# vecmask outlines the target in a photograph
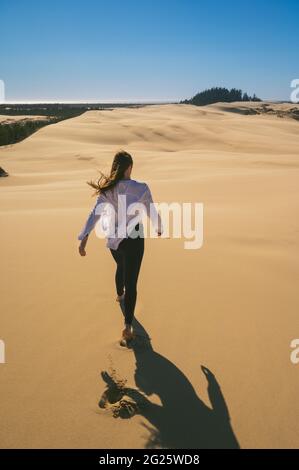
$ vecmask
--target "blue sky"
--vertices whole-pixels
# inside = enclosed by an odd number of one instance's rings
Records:
[[[83,1],[69,0],[0,0],[1,25],[0,30],[0,77],[5,83],[7,101],[46,100],[94,100],[98,101],[121,100],[175,100],[187,98],[204,89],[213,86],[237,87],[266,99],[289,99],[291,79],[299,78],[299,0],[213,0],[87,0]]]

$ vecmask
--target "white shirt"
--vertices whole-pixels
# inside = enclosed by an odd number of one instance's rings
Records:
[[[117,250],[119,244],[123,239],[128,237],[128,233],[131,233],[135,226],[142,221],[142,214],[138,213],[128,214],[127,211],[119,210],[121,204],[125,199],[126,209],[132,204],[142,203],[144,207],[147,215],[151,220],[156,232],[162,233],[163,229],[161,219],[154,205],[150,189],[146,183],[140,182],[130,179],[123,179],[118,181],[114,187],[104,192],[98,196],[96,203],[93,209],[90,213],[85,225],[77,238],[80,240],[84,239],[94,228],[97,222],[100,221],[103,230],[107,229],[114,220],[107,204],[115,211],[115,236],[109,236],[109,229],[106,238],[107,240],[106,247]],[[119,233],[118,228],[123,226],[126,233]]]

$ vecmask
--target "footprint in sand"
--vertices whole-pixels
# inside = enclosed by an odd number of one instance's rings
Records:
[[[132,351],[130,352],[136,351],[140,352],[148,350],[149,347],[150,349],[150,338],[147,337],[142,335],[136,334],[135,338],[129,341],[127,341],[121,338],[121,339],[116,341],[113,346],[114,348],[118,349]]]
[[[75,156],[78,158],[76,159],[80,160],[84,160],[89,161],[94,159],[94,157],[86,156],[82,156],[79,154]]]
[[[143,396],[137,389],[126,387],[127,380],[119,378],[116,373],[115,369],[111,366],[110,373],[103,371],[101,373],[102,378],[106,384],[106,388],[101,397],[99,404],[99,408],[112,412],[113,417],[116,418],[128,419],[139,413],[141,408],[145,405],[144,401],[147,400]]]

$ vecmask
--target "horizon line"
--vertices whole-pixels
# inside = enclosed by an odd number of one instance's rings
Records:
[[[145,99],[138,100],[134,99],[130,100],[117,99],[109,100],[61,100],[12,100],[8,101],[6,100],[0,104],[113,104],[117,103],[128,104],[153,103],[175,103],[180,101],[180,99],[166,100],[157,99],[157,100],[153,99],[149,100]]]

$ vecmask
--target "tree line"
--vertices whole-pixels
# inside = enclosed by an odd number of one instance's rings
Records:
[[[190,99],[183,100],[179,103],[186,104],[191,104],[195,105],[200,106],[211,104],[219,102],[226,102],[245,101],[243,102],[254,101],[258,102],[263,101],[254,94],[252,97],[245,92],[244,94],[241,89],[232,88],[230,90],[226,88],[220,87],[212,87],[214,88],[207,89],[195,95]]]
[[[45,116],[45,119],[26,119],[17,121],[6,122],[0,123],[0,146],[12,144],[19,142],[29,136],[36,131],[44,126],[58,122],[67,119],[78,116],[84,112],[81,108],[80,110],[73,108],[63,107],[60,109],[52,106],[42,109],[37,106],[35,107],[26,108],[26,105],[17,105],[10,108],[6,108],[2,110],[0,105],[0,114],[7,115],[21,115],[19,114],[33,115],[37,114],[38,109],[38,115]],[[56,115],[52,112],[56,110]]]
[[[24,139],[40,128],[44,126],[50,122],[43,120],[28,120],[26,121],[5,123],[1,124],[0,122],[0,146],[12,144],[20,141]]]

